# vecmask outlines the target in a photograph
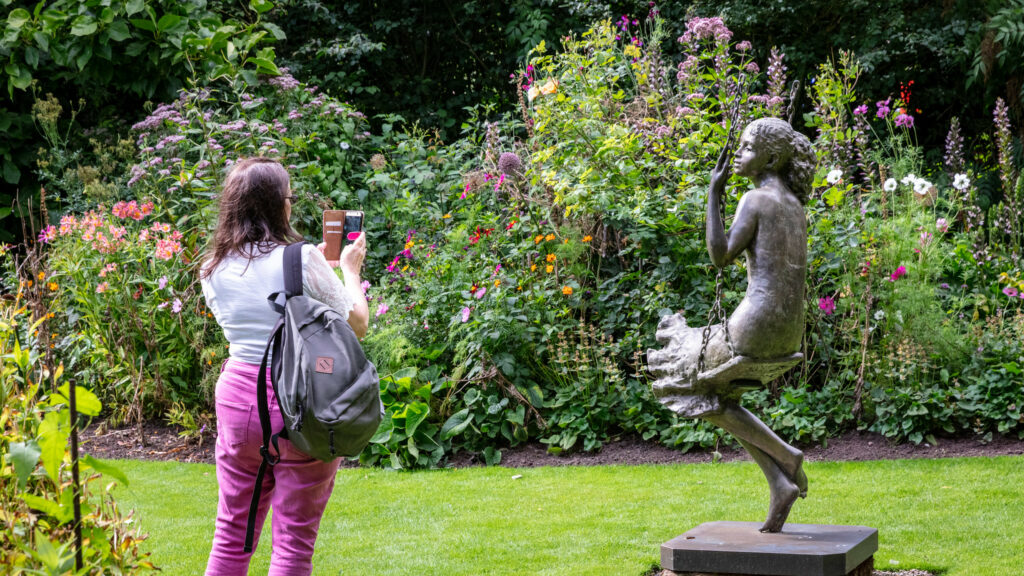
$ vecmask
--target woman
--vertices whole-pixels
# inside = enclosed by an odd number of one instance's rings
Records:
[[[731,136],[712,173],[707,206],[707,249],[714,265],[722,268],[742,253],[746,253],[748,282],[745,296],[727,322],[727,332],[720,324],[705,328],[688,328],[684,317],[677,314],[661,320],[656,339],[667,347],[649,352],[649,368],[658,377],[653,390],[663,404],[681,415],[704,418],[731,433],[752,456],[765,473],[772,491],[768,517],[761,531],[779,532],[796,498],[806,496],[807,480],[802,468],[803,453],[784,442],[754,415],[739,405],[738,400],[744,390],[774,379],[799,361],[804,327],[804,289],[806,278],[806,220],[803,207],[810,191],[815,159],[808,140],[783,120],[769,118],[753,121],[742,133],[733,163],[736,173],[753,181],[756,187],[742,196],[732,225],[727,233],[718,207],[730,172],[726,159],[730,156]]]
[[[283,247],[302,238],[290,227],[291,201],[288,172],[277,162],[264,158],[251,158],[239,161],[228,174],[219,198],[219,221],[201,270],[201,284],[206,301],[229,342],[229,355],[215,388],[217,425],[216,466],[219,489],[219,502],[213,544],[206,572],[207,576],[246,575],[251,555],[243,553],[247,515],[260,461],[261,431],[256,403],[256,384],[261,358],[278,314],[269,307],[265,296],[283,289]],[[320,520],[333,487],[339,461],[323,462],[309,457],[295,449],[288,440],[280,440],[281,461],[267,472],[257,516],[256,544],[268,509],[273,507],[270,575],[309,575],[313,569],[311,561]],[[338,261],[328,263],[322,253],[324,246],[303,248],[303,293],[332,307],[344,316],[360,338],[368,332],[368,307],[360,286],[360,273],[366,249],[364,234],[344,249]],[[268,375],[267,382],[273,430],[280,430],[284,426]],[[331,267],[341,267],[345,282],[341,281]]]

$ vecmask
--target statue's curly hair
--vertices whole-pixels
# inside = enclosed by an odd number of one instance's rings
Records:
[[[763,150],[775,156],[775,164],[770,167],[778,173],[801,203],[805,204],[812,190],[814,173],[816,168],[816,157],[806,136],[794,130],[788,122],[777,118],[763,118],[751,122],[746,128],[757,143],[763,146]]]

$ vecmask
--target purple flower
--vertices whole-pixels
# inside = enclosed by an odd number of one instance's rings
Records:
[[[856,115],[864,115],[868,112],[868,108],[866,104],[862,104],[862,105],[855,108],[854,113]]]
[[[830,296],[826,296],[819,299],[819,309],[824,312],[825,315],[830,315],[834,313],[835,309],[835,303],[834,299]]]
[[[158,281],[158,289],[163,289],[167,286],[168,282],[168,279],[166,275],[163,275]]]
[[[469,319],[471,311],[469,307],[464,307],[461,311],[461,319],[462,323],[466,323]]]
[[[891,274],[889,280],[892,282],[894,282],[907,274],[906,268],[901,265]]]
[[[877,111],[875,115],[879,118],[886,118],[891,110],[889,106],[891,102],[891,99],[886,99],[888,100],[876,102]]]
[[[180,313],[180,312],[182,308],[182,303],[179,298],[175,298],[173,302],[171,307],[173,313]]]
[[[751,49],[752,45],[750,41],[745,40],[740,42],[736,45],[736,49],[742,52],[745,52]]]
[[[913,116],[903,113],[901,113],[896,117],[895,122],[896,127],[913,128],[914,124],[914,120]]]

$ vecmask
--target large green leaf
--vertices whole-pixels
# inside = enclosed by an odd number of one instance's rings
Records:
[[[129,0],[126,4],[126,14],[130,16],[143,11],[144,7],[145,7],[144,0]]]
[[[171,29],[180,23],[181,17],[175,14],[168,13],[161,17],[157,23],[157,28],[162,32]]]
[[[7,26],[18,30],[25,25],[31,18],[31,16],[29,12],[23,8],[15,8],[9,15],[7,19]]]
[[[81,458],[81,462],[95,471],[118,480],[123,486],[128,486],[129,482],[127,477],[120,469],[113,465],[95,458],[89,455],[85,455]]]
[[[250,0],[249,7],[256,12],[261,14],[270,10],[274,7],[273,1],[265,0]]]
[[[420,402],[413,402],[406,407],[405,414],[406,418],[405,431],[411,437],[416,429],[426,418],[429,414],[430,410],[427,404]]]
[[[11,443],[9,446],[9,456],[10,460],[13,464],[15,472],[18,478],[18,490],[24,489],[28,479],[38,463],[41,451],[39,446],[33,439],[26,442]]]
[[[75,36],[87,36],[96,32],[97,28],[97,22],[91,17],[84,15],[80,15],[72,22],[71,34]]]
[[[115,41],[120,42],[130,38],[131,34],[127,24],[124,20],[119,20],[112,23],[108,29],[108,33],[110,38]]]
[[[102,404],[96,395],[90,390],[81,386],[76,386],[76,409],[78,413],[87,416],[97,416],[100,412],[102,408]],[[69,394],[69,384],[65,383],[59,387],[59,393],[54,395],[51,404],[62,403],[70,405]]]
[[[470,415],[469,408],[464,408],[450,417],[443,425],[441,431],[442,440],[447,440],[461,433],[468,427],[472,420]]]
[[[16,164],[10,160],[4,159],[3,164],[3,179],[10,184],[17,184],[20,180],[20,170]]]
[[[39,426],[38,433],[38,443],[41,450],[41,456],[44,468],[52,481],[59,484],[59,470],[65,454],[67,439],[67,433],[60,427],[60,415],[56,412],[48,412]]]

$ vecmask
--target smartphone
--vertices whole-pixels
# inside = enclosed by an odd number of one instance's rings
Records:
[[[323,240],[326,245],[324,253],[325,258],[329,261],[335,261],[340,259],[344,236],[343,230],[346,216],[346,211],[342,210],[325,210],[323,213]]]
[[[343,231],[344,242],[346,243],[354,241],[358,238],[363,229],[363,223],[364,215],[362,211],[350,210],[345,212]]]

